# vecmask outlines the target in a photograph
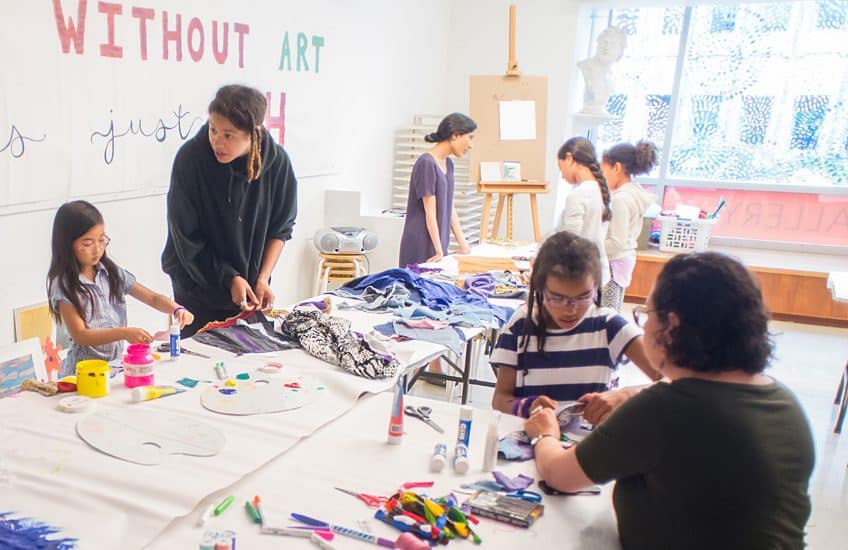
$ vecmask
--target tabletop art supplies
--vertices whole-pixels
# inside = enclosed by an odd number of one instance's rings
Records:
[[[391,411],[387,440],[391,444],[399,444],[403,441],[404,429],[404,411],[403,398],[405,390],[404,377],[400,376],[397,380],[394,386],[394,394]]]
[[[432,408],[428,406],[420,406],[416,407],[409,405],[404,408],[404,412],[408,415],[416,418],[422,421],[440,433],[444,433],[444,429],[432,420],[431,421]]]
[[[156,399],[167,396],[185,392],[186,390],[176,388],[172,386],[141,386],[133,388],[131,395],[131,400],[134,402],[146,401]]]
[[[180,336],[180,326],[176,318],[172,318],[169,328],[169,354],[172,361],[179,359],[181,351]]]
[[[203,407],[214,412],[231,415],[249,415],[281,412],[303,407],[315,401],[324,387],[313,376],[291,376],[287,377],[275,376],[267,378],[257,377],[252,380],[239,374],[235,379],[227,379],[223,385],[212,385],[204,390],[200,397]]]
[[[501,415],[501,412],[495,412],[490,418],[490,422],[488,428],[486,438],[483,465],[483,471],[488,472],[493,471],[497,462],[499,439],[498,429]]]
[[[95,409],[96,403],[93,399],[85,396],[75,395],[67,396],[60,400],[57,407],[61,412],[72,413],[76,413],[89,412]]]
[[[454,451],[454,455],[453,466],[456,473],[463,474],[467,473],[469,468],[468,457],[468,445],[470,440],[470,436],[473,414],[473,409],[469,406],[462,406],[460,409],[460,417],[458,425],[457,442]]]
[[[96,398],[105,396],[109,394],[110,385],[109,374],[110,370],[109,365],[105,360],[92,359],[80,361],[76,364],[77,391],[79,395]]]
[[[21,391],[34,391],[46,396],[52,396],[60,391],[56,382],[43,382],[36,379],[27,379],[22,382],[21,387]]]
[[[405,533],[410,533],[431,544],[445,544],[457,538],[470,538],[477,544],[483,542],[471,527],[470,523],[478,523],[477,519],[464,513],[455,497],[451,495],[440,498],[432,499],[414,492],[401,489],[376,511],[375,518]]]
[[[444,468],[447,462],[447,446],[443,443],[437,443],[430,461],[430,472],[441,472]]]
[[[466,503],[473,514],[494,519],[522,527],[530,527],[543,513],[544,507],[541,503],[534,500],[522,498],[518,495],[512,496],[486,491],[481,491],[470,499]]]
[[[124,383],[127,388],[134,388],[140,386],[152,386],[154,383],[154,367],[156,360],[148,344],[131,344],[127,349],[126,353],[123,358],[124,376]]]

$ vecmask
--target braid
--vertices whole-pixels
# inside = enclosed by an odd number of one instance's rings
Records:
[[[248,160],[248,182],[258,179],[261,171],[261,131],[262,131],[260,127],[254,127],[251,138],[251,143]]]
[[[613,215],[610,207],[611,199],[609,189],[607,183],[599,166],[596,162],[595,162],[588,166],[598,184],[600,189],[604,206],[604,211],[602,217],[602,221],[609,221]]]

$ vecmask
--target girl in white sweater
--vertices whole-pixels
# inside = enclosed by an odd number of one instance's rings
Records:
[[[581,137],[573,137],[566,141],[557,152],[558,163],[563,179],[573,186],[566,198],[566,205],[557,231],[568,231],[594,242],[600,251],[602,273],[602,284],[606,285],[610,279],[610,273],[605,244],[607,225],[611,218],[610,193],[597,159],[594,146],[588,139]]]
[[[603,286],[602,305],[620,311],[625,290],[630,284],[636,260],[636,244],[642,228],[642,218],[648,206],[655,201],[655,197],[630,179],[634,176],[649,173],[657,163],[657,150],[653,143],[646,141],[640,141],[635,145],[628,143],[619,143],[603,153],[600,167],[612,192],[611,206],[613,214],[605,241],[605,248],[609,258],[611,271],[611,280]]]

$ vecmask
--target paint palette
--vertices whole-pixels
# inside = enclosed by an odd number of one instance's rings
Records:
[[[201,395],[201,404],[207,409],[217,413],[233,415],[249,415],[281,412],[296,409],[309,404],[316,400],[322,387],[313,376],[274,376],[265,378],[256,378],[252,380],[229,380],[224,384],[206,389]]]
[[[183,454],[195,456],[212,456],[218,454],[225,446],[225,437],[220,431],[208,425],[180,415],[154,410],[153,409],[128,409],[106,410],[87,415],[77,422],[76,429],[79,436],[88,444],[101,452],[123,460],[145,465],[160,464],[169,454]]]

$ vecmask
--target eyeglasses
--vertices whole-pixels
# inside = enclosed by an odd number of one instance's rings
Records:
[[[103,235],[100,239],[83,239],[80,243],[80,247],[87,249],[91,249],[97,246],[104,249],[108,246],[112,239],[107,235]]]
[[[648,314],[654,310],[650,309],[643,305],[638,305],[633,308],[632,313],[635,324],[640,327],[644,327],[646,322],[648,318]]]
[[[574,298],[570,297],[551,295],[547,290],[543,290],[542,294],[544,302],[551,307],[560,307],[558,308],[570,307],[574,308],[580,306],[587,306],[593,302],[596,292],[594,288],[586,295]]]

